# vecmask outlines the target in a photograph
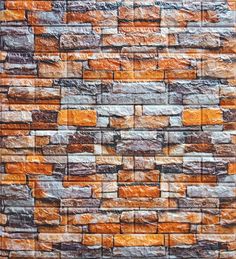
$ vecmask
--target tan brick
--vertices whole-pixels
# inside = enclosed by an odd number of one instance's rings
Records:
[[[171,246],[188,245],[192,245],[196,243],[196,238],[194,234],[170,234],[170,240],[169,245]]]
[[[138,128],[147,128],[151,129],[160,128],[164,128],[168,126],[169,124],[169,118],[166,116],[139,116],[135,118],[135,127]]]
[[[159,246],[164,244],[164,235],[158,234],[116,234],[118,235],[114,235],[114,246],[120,246],[118,247],[129,246]]]

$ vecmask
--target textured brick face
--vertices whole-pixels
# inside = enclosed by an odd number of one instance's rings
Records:
[[[236,152],[236,41],[235,34],[236,0],[201,0],[197,1],[171,0],[52,0],[7,0],[0,2],[0,221],[0,258],[151,258],[174,259],[186,258],[230,259],[236,258],[235,198]]]

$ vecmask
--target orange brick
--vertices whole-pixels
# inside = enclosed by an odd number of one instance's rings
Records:
[[[0,51],[0,61],[5,61],[7,56],[7,52],[3,51]]]
[[[147,70],[145,71],[141,71],[135,72],[135,79],[138,79],[147,81],[151,81],[160,80],[164,79],[164,71],[162,70]]]
[[[25,175],[13,174],[1,174],[0,177],[0,184],[25,184],[26,182],[26,177]]]
[[[126,234],[131,234],[135,233],[135,229],[134,224],[132,224],[122,223],[121,226],[121,233]]]
[[[3,130],[5,131],[0,131],[0,136],[16,136],[25,135],[29,135],[29,131],[27,130]]]
[[[114,75],[114,79],[116,80],[127,81],[134,81],[138,80],[145,81],[158,81],[163,79],[164,77],[164,72],[160,70],[148,70],[144,71],[116,71]]]
[[[127,198],[138,197],[150,197],[154,198],[155,197],[159,197],[160,193],[158,187],[154,186],[149,186],[138,185],[134,186],[123,186],[119,187],[119,197]]]
[[[134,117],[132,116],[124,116],[126,117],[118,118],[114,117],[110,118],[110,126],[116,128],[121,128],[119,129],[126,128],[133,128],[134,126]]]
[[[196,243],[196,238],[194,234],[170,234],[169,244],[170,246],[187,245],[192,245]]]
[[[52,9],[52,5],[51,1],[15,1],[9,0],[11,1],[6,1],[5,5],[7,9],[25,10],[36,11],[49,11]]]
[[[99,223],[101,224],[97,223],[99,224],[91,224],[89,227],[90,232],[92,233],[105,234],[120,233],[120,224],[112,223],[103,223],[105,224]]]
[[[236,174],[236,163],[229,163],[228,168],[228,174]]]
[[[228,4],[230,10],[235,11],[236,11],[236,1],[234,0],[227,0],[227,4]]]
[[[104,234],[103,236],[102,243],[103,247],[105,248],[109,248],[113,247],[113,235]]]
[[[135,224],[135,233],[140,233],[138,234],[147,233],[157,233],[157,224],[152,223],[150,224]]]
[[[124,33],[155,33],[160,31],[160,22],[139,21],[138,21],[130,21],[126,22],[119,22],[119,32]]]
[[[58,115],[58,124],[61,125],[80,126],[96,126],[97,118],[96,111],[92,110],[61,110]]]
[[[232,225],[236,223],[236,210],[234,209],[222,209],[221,212],[220,222],[223,224],[232,224]]]
[[[219,18],[216,11],[208,10],[204,10],[202,13],[202,19],[204,22],[208,22],[215,23],[219,22]]]
[[[220,109],[210,108],[208,109],[202,109],[202,124],[208,125],[221,124],[223,123],[223,117],[222,113],[223,114],[221,110]]]
[[[165,78],[168,79],[196,79],[197,75],[196,71],[194,70],[167,70],[165,74]]]
[[[118,181],[121,182],[133,182],[135,178],[134,176],[134,172],[132,171],[128,171],[120,170],[118,173]]]
[[[29,239],[13,239],[5,237],[0,237],[0,249],[5,250],[13,250],[17,251],[21,250],[30,251],[30,250],[34,251],[35,245],[35,240]]]
[[[116,73],[115,71],[114,78],[115,80],[130,81],[135,80],[135,75],[133,71],[117,71]]]
[[[51,223],[58,224],[59,218],[60,220],[59,213],[59,208],[51,208],[39,207],[35,207],[34,212],[34,219],[37,224],[47,224]]]
[[[25,11],[23,10],[1,10],[0,13],[0,22],[5,22],[16,21],[20,21],[25,20]]]
[[[219,222],[219,215],[216,214],[216,215],[208,213],[203,213],[202,218],[202,223],[205,224],[211,225],[212,224],[218,224]]]
[[[189,232],[190,228],[190,224],[184,223],[171,223],[165,222],[167,223],[159,223],[158,226],[158,233],[185,233]]]
[[[114,246],[122,247],[126,246],[130,247],[131,246],[159,246],[164,244],[164,235],[158,234],[116,234],[118,235],[114,235]]]
[[[7,215],[0,213],[0,225],[5,225],[7,222]]]
[[[54,51],[58,51],[59,47],[58,39],[55,37],[44,37],[38,36],[36,37],[35,38],[35,51],[41,52],[42,51],[50,51],[50,52]]]
[[[96,246],[101,245],[102,241],[102,236],[98,234],[84,234],[82,240],[82,244],[88,246]]]
[[[67,16],[67,22],[70,23],[75,23],[73,22],[82,23],[91,23],[94,25],[100,25],[106,23],[110,25],[113,24],[117,25],[117,17],[115,16],[114,15],[112,11],[111,12],[107,11],[105,12],[101,10],[95,10],[93,11],[89,11],[81,13],[82,12],[68,12],[66,16]]]
[[[188,67],[190,64],[191,63],[187,60],[181,59],[170,58],[166,59],[162,59],[158,61],[158,65],[160,69],[183,69],[188,68]]]
[[[38,174],[51,175],[53,170],[53,166],[51,164],[33,163],[28,163],[21,162],[17,163],[7,163],[6,166],[6,172],[10,174]]]
[[[220,106],[224,108],[228,108],[231,109],[231,108],[236,106],[236,98],[224,98],[220,100]]]
[[[186,109],[183,111],[182,118],[184,127],[185,126],[200,126],[201,124],[201,110],[199,109]]]
[[[99,59],[97,60],[89,60],[89,66],[91,69],[98,70],[119,70],[120,68],[120,61],[116,59]]]
[[[92,80],[95,79],[93,80],[106,79],[113,79],[113,72],[107,71],[95,71],[85,70],[83,73],[83,78],[88,80]]]

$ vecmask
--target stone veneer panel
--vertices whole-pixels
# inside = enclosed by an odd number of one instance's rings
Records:
[[[0,187],[0,258],[153,258],[172,259],[189,258],[230,259],[236,258],[235,228],[236,129],[236,34],[235,28],[236,10],[236,0],[148,0],[144,1],[136,0],[7,0],[0,2]]]

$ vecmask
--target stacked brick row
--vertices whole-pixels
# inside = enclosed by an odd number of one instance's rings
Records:
[[[73,0],[33,1],[6,0],[0,2],[0,212],[0,258],[151,258],[174,259],[187,258],[232,259],[236,257],[235,197],[236,151],[236,41],[235,21],[236,17],[236,2],[232,0],[198,1],[170,0],[91,0],[77,1]]]

